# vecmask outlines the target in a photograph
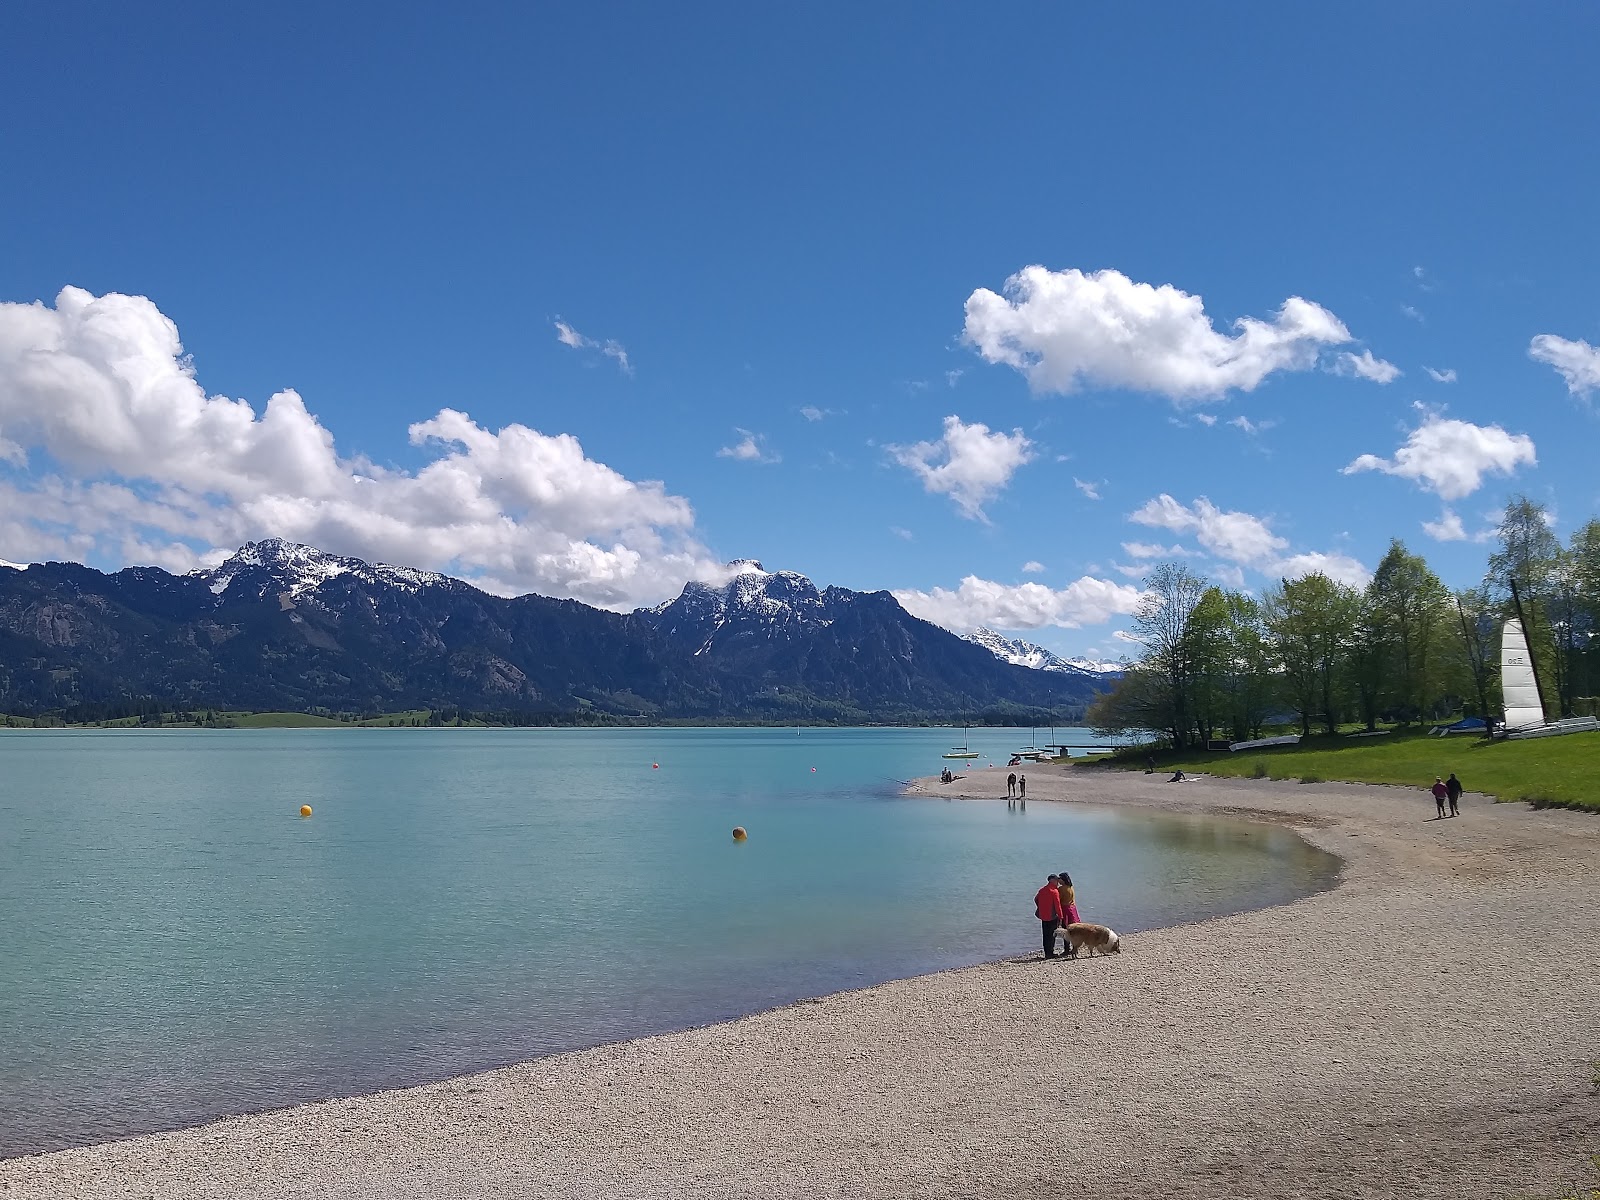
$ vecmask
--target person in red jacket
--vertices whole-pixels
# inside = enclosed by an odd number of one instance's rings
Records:
[[[1056,936],[1065,916],[1058,887],[1060,881],[1058,875],[1050,874],[1044,887],[1035,896],[1036,914],[1042,925],[1044,959],[1056,958],[1055,949]]]

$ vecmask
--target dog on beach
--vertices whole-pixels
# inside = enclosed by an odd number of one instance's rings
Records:
[[[1083,922],[1076,922],[1066,926],[1062,931],[1063,942],[1075,954],[1086,949],[1091,957],[1098,951],[1100,954],[1121,953],[1120,936],[1113,930],[1103,925]]]

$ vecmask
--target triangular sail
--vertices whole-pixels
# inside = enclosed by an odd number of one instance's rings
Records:
[[[1532,660],[1521,622],[1513,617],[1503,627],[1501,656],[1503,699],[1507,731],[1543,725],[1545,718]]]

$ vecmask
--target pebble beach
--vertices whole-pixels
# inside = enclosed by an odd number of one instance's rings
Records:
[[[1554,1197],[1590,1179],[1600,1131],[1600,816],[1464,797],[1461,818],[1438,821],[1422,789],[1202,778],[1171,785],[1162,776],[1058,765],[1028,770],[1029,802],[1125,805],[1284,823],[1345,862],[1339,886],[1285,906],[1127,936],[1122,956],[1046,962],[1031,956],[829,996],[720,1025],[568,1054],[416,1088],[228,1119],[202,1127],[0,1162],[0,1198],[38,1200],[86,1198],[407,1197]],[[912,785],[931,799],[1004,803],[1003,771]],[[1118,922],[1080,894],[1084,919]]]

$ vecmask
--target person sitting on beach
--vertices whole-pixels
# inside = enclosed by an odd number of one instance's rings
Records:
[[[1437,814],[1437,819],[1443,819],[1446,815],[1446,806],[1448,798],[1448,788],[1441,778],[1437,777],[1431,791],[1436,802]]]
[[[1036,914],[1042,925],[1044,959],[1056,958],[1055,950],[1056,936],[1063,923],[1064,912],[1058,887],[1059,877],[1051,873],[1044,886],[1035,895]]]
[[[1063,871],[1058,874],[1057,889],[1060,897],[1063,914],[1061,932],[1063,943],[1063,951],[1068,958],[1077,958],[1077,952],[1066,935],[1066,927],[1081,920],[1075,902],[1075,890],[1069,872]]]
[[[1182,782],[1186,780],[1185,773],[1181,770],[1176,770],[1167,782]]]
[[[1449,816],[1454,817],[1458,816],[1458,803],[1463,790],[1463,786],[1453,771],[1445,782],[1446,786],[1449,809]]]

